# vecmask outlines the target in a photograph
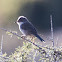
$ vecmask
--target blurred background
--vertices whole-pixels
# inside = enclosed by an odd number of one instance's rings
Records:
[[[50,45],[51,47],[52,43],[52,42],[48,40],[51,39],[51,34],[50,30],[51,32],[50,27],[50,15],[52,15],[53,21],[54,34],[54,38],[55,46],[59,47],[60,46],[62,45],[62,6],[61,8],[62,5],[61,0],[60,1],[58,0],[0,0],[0,28],[4,28],[8,30],[14,31],[18,31],[16,32],[20,35],[22,35],[19,30],[18,27],[19,26],[15,23],[14,23],[17,19],[19,16],[26,16],[31,23],[35,26],[38,32],[38,34],[47,42],[45,44],[43,43],[40,44],[44,46],[45,45]],[[11,37],[7,35],[5,31],[0,30],[0,40],[1,42],[1,38],[3,34],[3,53],[6,52],[7,52],[8,56],[9,54],[10,56],[11,52],[13,53],[16,47],[17,49],[18,46],[22,46],[22,44],[24,40],[20,40],[16,38],[18,37],[15,36]],[[36,40],[40,42],[38,39]]]

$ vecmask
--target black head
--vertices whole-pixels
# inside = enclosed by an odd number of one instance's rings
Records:
[[[19,16],[17,20],[17,22],[23,22],[27,21],[27,18],[23,16]]]

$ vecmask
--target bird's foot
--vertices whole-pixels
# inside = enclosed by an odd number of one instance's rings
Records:
[[[21,38],[25,39],[26,36],[25,35],[21,35]]]

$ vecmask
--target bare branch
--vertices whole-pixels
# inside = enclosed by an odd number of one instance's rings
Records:
[[[6,30],[8,29],[0,28],[1,29],[7,32],[13,33],[12,34],[17,36],[23,39],[24,40],[25,40],[31,43],[36,46],[40,49],[42,49],[42,47],[45,48],[52,50],[55,50],[48,47],[45,47],[41,46],[41,47],[38,45],[25,38],[24,38],[17,34],[11,31]],[[44,50],[43,49],[43,51],[44,51]]]
[[[54,48],[54,42],[53,31],[53,24],[52,19],[52,15],[50,15],[50,19],[51,27],[51,39],[53,43],[52,47],[53,46]]]
[[[3,50],[2,46],[3,48],[3,36],[2,34],[1,45],[1,56],[3,54],[2,50]]]

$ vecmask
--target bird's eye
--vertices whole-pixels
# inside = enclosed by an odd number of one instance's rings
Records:
[[[21,18],[17,21],[19,22],[23,22],[23,19]]]

